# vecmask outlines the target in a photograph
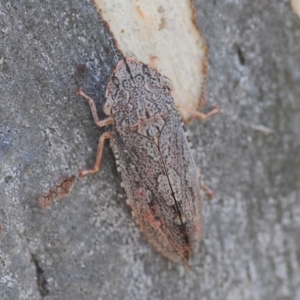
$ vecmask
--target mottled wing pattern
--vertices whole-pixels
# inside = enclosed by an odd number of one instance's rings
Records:
[[[164,162],[168,171],[168,176],[170,180],[181,215],[182,222],[187,234],[192,253],[194,253],[198,251],[202,235],[202,200],[200,186],[200,180],[198,170],[195,164],[194,158],[191,152],[191,148],[188,141],[184,130],[183,125],[179,119],[179,113],[170,115],[170,118],[161,133],[161,140],[165,140],[168,139],[168,143],[161,143],[160,150]]]
[[[175,262],[180,262],[185,260],[180,250],[173,241],[169,224],[170,220],[173,216],[173,213],[162,203],[163,199],[160,194],[145,173],[142,172],[141,164],[135,162],[139,162],[138,157],[133,154],[130,155],[125,148],[118,147],[124,144],[117,133],[111,143],[112,148],[117,157],[119,157],[122,162],[119,166],[121,175],[122,185],[125,191],[127,199],[127,203],[131,208],[133,217],[148,240],[156,249],[169,259]],[[147,158],[143,160],[146,162]],[[171,219],[172,227],[173,223]]]
[[[135,220],[148,239],[158,251],[171,260],[177,262],[182,261],[187,263],[191,253],[197,250],[201,238],[202,224],[202,203],[200,195],[199,177],[196,168],[185,134],[181,121],[168,87],[169,81],[155,70],[135,60],[127,59],[119,63],[107,88],[106,97],[113,100],[111,115],[114,120],[114,137],[110,142],[117,161],[126,195]]]

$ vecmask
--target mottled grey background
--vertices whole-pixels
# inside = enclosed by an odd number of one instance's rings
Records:
[[[205,236],[200,251],[193,261],[193,271],[167,261],[152,249],[134,224],[124,200],[111,150],[106,148],[102,171],[96,175],[77,181],[67,198],[56,201],[49,211],[37,206],[38,196],[47,190],[59,176],[77,174],[78,168],[93,166],[99,135],[104,131],[95,127],[87,102],[74,95],[79,85],[97,100],[100,116],[106,82],[120,56],[114,46],[113,40],[90,1],[78,0],[53,1],[49,0],[11,1],[1,0],[0,5],[0,155],[1,163],[0,182],[0,299],[146,299],[163,299],[242,300],[247,299],[300,300],[300,82],[300,21],[290,9],[289,1],[267,0],[196,0],[197,21],[202,30],[210,50],[208,92],[209,102],[207,107],[219,104],[223,113],[203,123],[196,121],[188,127],[196,153],[196,159],[203,172],[206,184],[215,190],[216,194],[212,201],[205,201]]]

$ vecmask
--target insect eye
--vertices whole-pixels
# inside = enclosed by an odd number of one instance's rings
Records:
[[[171,91],[170,90],[167,86],[163,86],[162,90],[163,88],[163,93],[166,94],[167,94]]]
[[[161,85],[162,83],[163,87],[167,87],[169,91],[172,91],[174,88],[172,81],[168,78],[164,76],[162,76],[160,82],[161,80]]]
[[[120,86],[119,85],[119,79],[117,77],[113,76],[112,76],[111,80],[116,87]]]
[[[106,115],[110,115],[111,114],[111,110],[114,102],[111,98],[107,98],[103,108],[103,110]]]

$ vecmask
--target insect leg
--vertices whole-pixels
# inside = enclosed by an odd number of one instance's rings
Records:
[[[205,185],[203,181],[201,179],[200,185],[201,189],[205,192],[208,198],[211,199],[213,198],[215,193]]]
[[[103,151],[106,139],[111,139],[113,136],[113,132],[106,132],[102,134],[99,140],[97,153],[96,157],[96,161],[93,169],[85,170],[79,170],[79,173],[80,177],[83,177],[89,174],[92,174],[97,172],[100,170],[101,166],[102,159],[103,155]]]
[[[79,89],[76,93],[76,95],[79,95],[85,98],[88,102],[90,106],[94,120],[97,125],[97,126],[101,127],[109,125],[113,123],[113,119],[109,117],[109,118],[103,120],[99,120],[99,118],[97,112],[96,106],[94,100],[83,92],[81,88],[79,88]]]
[[[212,110],[205,114],[197,111],[186,106],[179,104],[178,103],[177,108],[183,109],[187,111],[193,115],[201,119],[201,120],[205,120],[214,115],[220,113],[220,110],[218,106],[217,106],[213,109]]]
[[[150,66],[155,69],[157,69],[157,67],[158,57],[153,55],[150,55]]]
[[[108,139],[112,138],[113,134],[112,132],[106,132],[101,135],[101,136],[99,140],[97,153],[96,157],[96,161],[93,169],[87,170],[79,170],[79,174],[81,178],[89,174],[92,174],[97,172],[100,170],[101,166],[102,159],[104,146],[105,144],[105,140]],[[113,123],[113,119],[109,117],[103,120],[99,120],[96,107],[94,100],[83,92],[81,88],[80,87],[76,94],[81,96],[85,98],[88,102],[90,106],[94,120],[97,125],[97,126],[101,127],[112,124]]]

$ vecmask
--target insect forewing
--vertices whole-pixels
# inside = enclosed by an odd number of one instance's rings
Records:
[[[126,195],[134,218],[147,238],[157,250],[172,261],[188,263],[190,255],[198,249],[202,231],[202,203],[200,191],[200,182],[195,163],[176,107],[170,92],[170,82],[157,71],[142,63],[132,59],[125,59],[118,64],[106,91],[106,96],[110,102],[110,114],[114,121],[113,136],[111,140],[111,146],[115,155]]]

